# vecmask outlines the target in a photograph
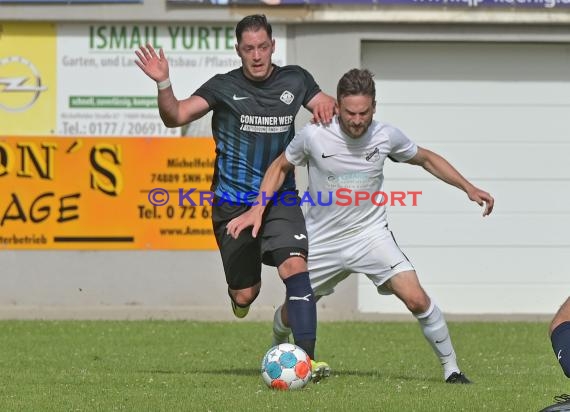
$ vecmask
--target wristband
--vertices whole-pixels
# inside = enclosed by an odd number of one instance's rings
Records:
[[[171,86],[171,82],[169,78],[168,78],[165,80],[157,82],[158,91],[159,90],[163,90]]]

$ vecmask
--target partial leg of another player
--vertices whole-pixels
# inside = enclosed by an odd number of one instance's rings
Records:
[[[553,350],[562,369],[565,375],[570,378],[570,298],[568,298],[561,306],[551,321],[549,332]],[[566,394],[562,394],[554,397],[555,403],[541,410],[540,412],[549,412],[570,411],[570,395]]]
[[[570,298],[567,298],[553,318],[550,327],[550,337],[553,349],[556,356],[565,375],[570,378]]]
[[[444,378],[447,383],[460,384],[467,384],[471,382],[460,370],[457,364],[457,358],[451,340],[447,324],[442,313],[438,307],[429,297],[421,286],[418,279],[416,272],[412,270],[408,270],[397,274],[388,280],[383,287],[389,290],[397,296],[406,306],[418,321],[425,337],[432,347],[436,355],[439,359],[443,368]]]

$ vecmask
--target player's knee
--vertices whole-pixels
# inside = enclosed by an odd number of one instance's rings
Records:
[[[407,298],[404,302],[409,311],[415,314],[420,314],[425,312],[429,309],[430,305],[430,301],[428,296],[424,294],[419,293],[411,296]]]
[[[234,297],[233,299],[236,304],[240,306],[247,306],[249,305],[255,300],[242,294],[239,294],[235,296]]]
[[[306,262],[303,257],[291,257],[282,262],[278,269],[280,275],[283,279],[292,275],[305,272],[307,271],[307,266]]]
[[[240,293],[233,296],[233,299],[236,304],[240,306],[247,306],[251,304],[255,299],[257,295],[252,295],[248,293]]]
[[[254,302],[257,297],[259,293],[259,288],[254,287],[252,288],[231,291],[230,294],[233,300],[237,305],[241,306],[245,306],[249,305]]]

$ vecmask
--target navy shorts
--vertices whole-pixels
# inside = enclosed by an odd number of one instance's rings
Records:
[[[217,243],[222,259],[227,285],[232,289],[236,290],[248,288],[260,282],[261,278],[261,263],[276,267],[282,264],[287,258],[297,256],[307,259],[308,249],[308,241],[304,217],[300,205],[300,200],[296,193],[290,191],[283,200],[271,203],[266,207],[262,225],[257,238],[252,238],[251,227],[242,231],[236,240],[226,233],[226,226],[230,220],[240,215],[249,209],[249,205],[233,205],[227,202],[219,203],[219,199],[214,198],[212,220]]]

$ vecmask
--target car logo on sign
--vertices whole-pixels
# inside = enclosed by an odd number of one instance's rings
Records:
[[[12,72],[19,74],[12,76],[0,76],[0,109],[12,112],[23,112],[30,108],[37,100],[42,92],[48,89],[42,85],[40,73],[32,62],[20,56],[11,56],[0,59],[0,73],[7,71],[6,67]]]

